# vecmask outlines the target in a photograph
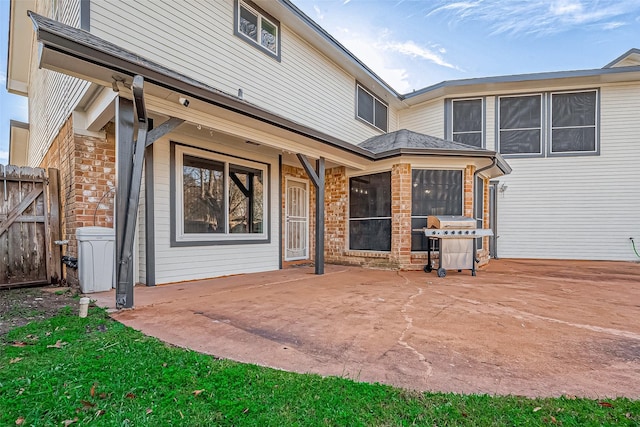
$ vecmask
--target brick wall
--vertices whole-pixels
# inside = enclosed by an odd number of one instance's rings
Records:
[[[77,243],[75,234],[78,227],[93,226],[113,227],[113,209],[115,178],[115,135],[113,125],[109,124],[105,129],[105,138],[75,134],[71,115],[64,123],[41,162],[40,167],[58,169],[60,173],[61,221],[62,239],[69,240],[69,245],[65,250],[68,255],[77,256]],[[63,274],[70,284],[78,285],[77,270],[67,269]]]
[[[333,168],[326,173],[325,233],[325,261],[329,263],[355,265],[371,267],[396,268],[407,270],[418,270],[423,268],[427,259],[427,254],[411,253],[411,201],[412,193],[411,166],[407,164],[396,164],[391,167],[392,211],[392,225],[391,252],[352,251],[348,249],[348,210],[349,196],[348,181],[344,168]],[[464,207],[463,211],[465,216],[473,217],[473,175],[475,171],[475,166],[467,166],[464,172]],[[488,227],[489,204],[488,195],[488,182],[486,182],[484,195],[485,203],[484,220]],[[488,262],[488,239],[485,237],[485,245],[479,256],[481,265]]]

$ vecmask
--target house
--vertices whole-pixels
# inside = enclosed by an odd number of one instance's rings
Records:
[[[28,137],[17,141],[28,165],[58,168],[61,175],[63,233],[72,240],[77,227],[99,225],[117,228],[120,275],[148,285],[283,268],[288,263],[315,260],[317,273],[325,262],[413,269],[422,268],[427,259],[425,237],[411,230],[424,226],[426,215],[440,214],[473,216],[481,227],[494,229],[499,238],[479,240],[478,256],[483,264],[492,256],[631,260],[628,233],[640,234],[632,213],[639,211],[637,149],[640,67],[635,49],[602,69],[445,82],[407,95],[399,94],[288,0],[223,0],[175,8],[171,2],[144,3],[124,1],[58,0],[12,0],[11,5],[7,90],[30,97]],[[139,193],[140,205],[126,202]],[[132,302],[120,293],[124,306]]]

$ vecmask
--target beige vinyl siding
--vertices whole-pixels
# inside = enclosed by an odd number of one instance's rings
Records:
[[[157,284],[216,277],[228,275],[275,270],[279,268],[279,251],[280,239],[278,235],[280,201],[278,191],[278,156],[257,155],[245,150],[237,150],[230,146],[222,146],[214,141],[208,142],[184,136],[172,135],[171,140],[199,147],[213,149],[219,152],[261,162],[267,162],[271,165],[269,181],[270,190],[269,231],[272,240],[268,243],[253,244],[170,247],[170,142],[165,138],[154,143],[154,198],[155,220],[155,260]]]
[[[496,96],[486,96],[485,99],[485,120],[484,124],[485,128],[485,148],[489,150],[496,150],[496,140],[495,125],[496,115],[495,102]]]
[[[152,5],[148,2],[112,0],[91,3],[91,31],[96,35],[183,74],[233,95],[241,88],[246,100],[278,114],[352,143],[358,143],[381,132],[355,119],[355,79],[291,31],[285,24],[281,24],[281,63],[233,34],[233,0],[221,0],[213,2],[191,2],[188,7],[176,7],[173,0],[156,0]],[[389,122],[391,130],[397,121],[395,112],[390,110]]]
[[[498,253],[500,257],[608,260],[637,260],[628,237],[640,238],[640,223],[637,216],[640,211],[640,145],[637,140],[640,133],[640,84],[603,87],[600,91],[600,156],[577,156],[519,159],[508,159],[514,173],[499,179],[509,188],[498,194]]]
[[[403,110],[399,111],[399,122],[398,127],[401,129],[406,129],[425,134],[440,138],[444,138],[444,103],[442,99],[425,103]]]
[[[33,60],[31,66],[31,72],[29,92],[29,107],[30,139],[27,163],[31,166],[38,166],[53,140],[89,86],[87,82],[60,73],[38,68],[37,60]],[[57,19],[66,24],[78,27],[80,18],[80,0],[58,0],[58,10]],[[38,12],[47,16],[52,16],[51,1],[38,1]],[[38,58],[38,45],[34,42],[32,53],[32,58]]]

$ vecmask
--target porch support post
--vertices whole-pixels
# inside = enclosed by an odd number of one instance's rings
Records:
[[[124,140],[118,141],[119,145],[129,143],[133,149],[133,157],[127,160],[132,165],[128,169],[124,164],[120,170],[128,179],[128,186],[126,187],[119,182],[117,196],[125,196],[116,198],[117,211],[125,214],[116,220],[117,224],[121,227],[116,234],[116,238],[121,237],[121,243],[117,245],[120,249],[116,267],[116,308],[133,308],[133,291],[134,285],[133,262],[134,246],[136,223],[138,210],[148,125],[143,89],[144,80],[142,76],[136,75],[133,80],[132,87],[135,111],[134,117],[137,122],[138,132],[136,142],[132,139],[128,141]]]
[[[316,189],[316,221],[315,238],[316,242],[315,259],[315,274],[320,275],[324,274],[324,230],[325,226],[324,215],[325,183],[325,159],[321,157],[316,161],[316,170],[314,170],[306,156],[302,154],[296,154],[299,160]]]
[[[116,102],[116,144],[117,166],[117,183],[115,203],[116,216],[115,220],[116,254],[116,307],[132,306],[133,286],[130,287],[120,279],[122,274],[121,263],[123,256],[125,225],[127,214],[127,205],[128,195],[131,179],[131,173],[133,165],[134,139],[133,102],[118,95]],[[131,271],[126,273],[128,277],[133,277],[133,264],[128,262],[127,266]]]
[[[133,102],[119,97],[116,104],[116,138],[118,169],[118,178],[116,194],[116,308],[133,308],[134,296],[134,273],[133,269],[135,233],[145,156],[151,161],[152,155],[150,147],[155,141],[182,124],[184,120],[173,117],[152,131],[148,132],[149,125],[143,91],[144,80],[142,76],[136,74],[132,83]],[[148,274],[147,278],[151,277],[155,285],[155,274]],[[147,255],[151,254],[153,247],[147,247]],[[134,133],[137,125],[137,137],[134,141]],[[147,238],[146,243],[153,242],[153,238]],[[148,171],[147,175],[152,177],[152,171]],[[147,264],[148,269],[155,266]],[[153,167],[150,161],[147,167]],[[153,220],[149,218],[148,223]]]

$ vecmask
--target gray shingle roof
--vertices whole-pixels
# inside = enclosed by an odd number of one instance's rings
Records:
[[[359,144],[359,146],[377,154],[393,150],[407,150],[405,149],[418,150],[422,149],[429,150],[458,151],[474,151],[478,154],[482,152],[488,152],[488,150],[452,141],[446,140],[428,135],[419,133],[404,129],[370,138]]]

